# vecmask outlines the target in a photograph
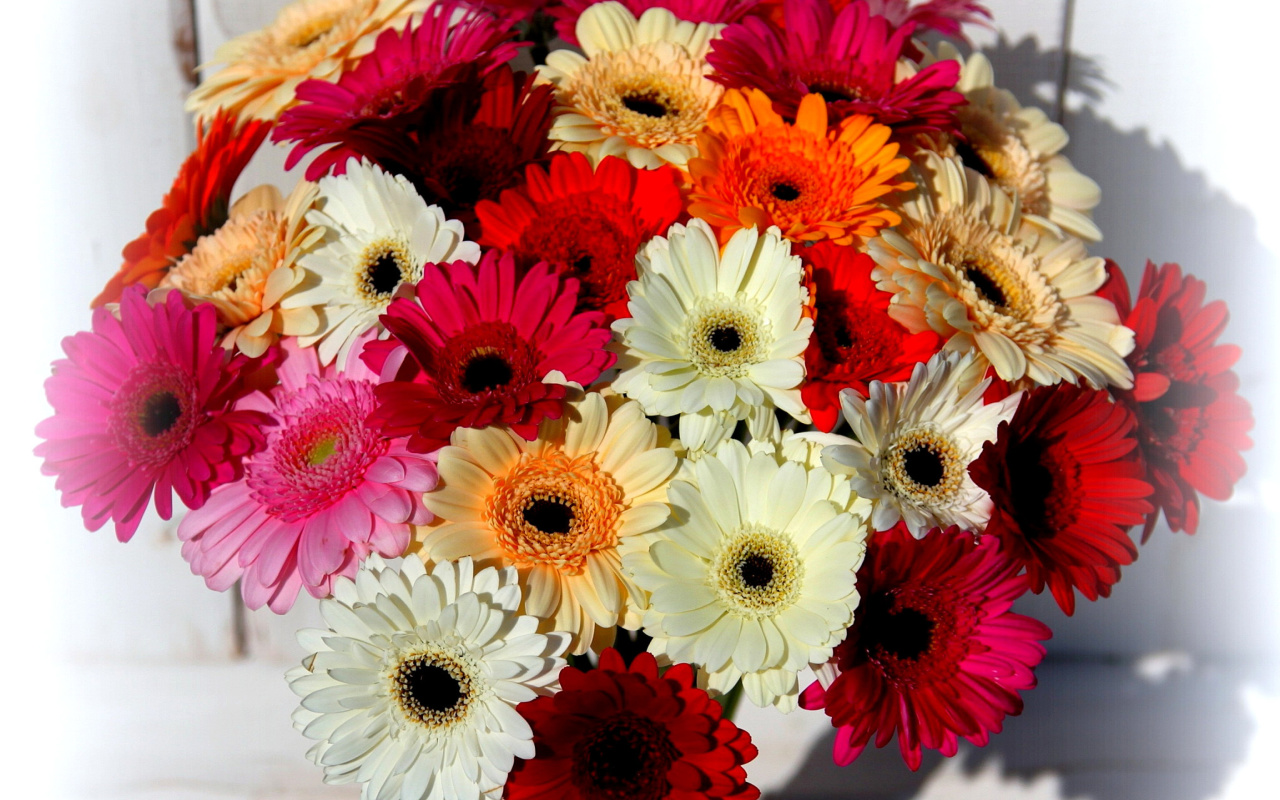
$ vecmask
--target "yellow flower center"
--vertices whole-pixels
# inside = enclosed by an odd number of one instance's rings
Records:
[[[357,291],[367,304],[374,307],[385,307],[403,282],[416,282],[420,265],[415,265],[407,242],[397,238],[382,238],[369,243],[361,253],[356,273]]]
[[[721,599],[731,612],[744,617],[757,618],[771,616],[789,607],[798,596],[805,571],[791,539],[765,527],[748,524],[732,535],[720,548],[714,558],[710,572],[712,581]]]
[[[903,433],[889,447],[882,460],[881,479],[886,489],[905,501],[924,506],[934,506],[946,503],[955,497],[962,485],[967,465],[954,443],[941,433],[928,428],[920,428]]]
[[[403,722],[431,729],[446,728],[466,718],[477,690],[468,663],[471,659],[464,653],[451,648],[430,648],[400,657],[384,676],[388,690],[398,709]]]
[[[705,299],[688,317],[685,325],[684,342],[689,359],[703,375],[731,377],[743,377],[751,365],[767,360],[771,338],[769,324],[756,309],[722,296]]]

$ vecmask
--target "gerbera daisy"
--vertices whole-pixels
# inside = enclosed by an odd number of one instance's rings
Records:
[[[1000,539],[1002,551],[1021,567],[1025,566],[1032,590],[1039,594],[1047,584],[1059,605],[1068,616],[1075,610],[1074,587],[1090,600],[1110,595],[1112,585],[1120,579],[1120,567],[1132,563],[1138,551],[1126,533],[1152,509],[1146,498],[1151,494],[1138,454],[1134,417],[1124,405],[1113,403],[1106,392],[1062,384],[1030,390],[1008,425],[1002,425],[996,441],[985,444],[982,455],[969,467],[975,483],[990,494],[995,508],[985,533]]]
[[[145,291],[140,287],[125,290],[119,301],[118,317],[104,306],[93,311],[92,330],[65,338],[61,344],[68,358],[56,361],[44,389],[55,414],[36,426],[36,434],[45,440],[34,449],[43,460],[42,473],[56,476],[64,507],[81,505],[85,525],[92,532],[112,519],[118,540],[130,540],[152,500],[161,519],[171,518],[174,492],[189,509],[203,506],[213,488],[242,475],[241,460],[263,445],[259,426],[267,421],[259,412],[230,410],[231,403],[244,393],[240,373],[247,361],[231,357],[217,344],[216,311],[209,303],[188,310],[180,293],[172,293],[153,306],[148,304]]]
[[[186,110],[204,118],[220,108],[241,119],[274,120],[295,101],[295,90],[302,81],[311,78],[333,80],[373,48],[377,34],[385,28],[402,28],[413,14],[424,11],[430,0],[298,0],[282,8],[272,24],[220,44],[209,64],[225,65],[204,79],[186,100]]]
[[[322,364],[345,359],[350,346],[361,333],[379,325],[378,318],[396,296],[409,294],[412,286],[422,278],[424,264],[461,260],[474,263],[480,255],[478,244],[465,240],[462,224],[445,218],[439,207],[428,206],[405,178],[389,174],[363,161],[341,176],[322,178],[316,207],[306,215],[309,222],[324,228],[324,239],[297,260],[298,266],[308,274],[279,301],[283,310],[313,308],[319,328],[300,327],[284,329],[284,333],[298,336],[303,347],[317,346]]]
[[[621,0],[621,4],[637,18],[650,8],[665,8],[679,20],[697,23],[711,23],[726,24],[735,22],[762,7],[764,0]],[[598,0],[564,0],[550,5],[547,11],[555,21],[555,29],[558,37],[575,46],[579,44],[575,34],[577,20]]]
[[[269,132],[270,125],[253,121],[240,126],[230,114],[218,113],[210,121],[197,127],[197,146],[183,163],[161,207],[148,216],[145,232],[124,247],[122,253],[124,263],[90,305],[95,308],[103,304],[118,301],[124,288],[139,283],[148,289],[156,287],[175,262],[191,251],[199,237],[213,232],[226,221],[233,187],[240,174]]]
[[[316,198],[316,185],[300,182],[286,203],[274,187],[264,185],[243,196],[232,208],[228,221],[214,232],[199,239],[195,247],[164,276],[158,287],[178,289],[194,302],[211,302],[216,309],[220,328],[227,330],[222,339],[224,348],[236,349],[251,357],[260,357],[286,327],[293,330],[314,328],[318,323],[311,308],[282,309],[277,306],[282,295],[303,279],[304,272],[293,268],[297,257],[316,243],[324,231],[306,221],[305,216]]]
[[[795,709],[799,692],[798,672],[813,663],[825,663],[852,621],[860,597],[853,580],[865,553],[866,519],[851,511],[855,498],[848,483],[822,468],[779,459],[766,452],[749,453],[742,443],[729,439],[714,453],[695,461],[669,489],[672,517],[660,530],[624,544],[623,565],[639,586],[652,594],[643,618],[644,631],[653,638],[649,651],[703,666],[712,690],[727,693],[740,679],[746,696],[759,706],[774,705],[786,713]]]
[[[671,226],[667,237],[655,237],[637,257],[639,279],[629,285],[628,317],[612,323],[620,342],[619,372],[613,389],[640,401],[648,414],[666,415],[728,412],[735,419],[744,419],[750,410],[766,403],[808,422],[798,389],[804,374],[802,356],[812,329],[812,321],[800,313],[807,294],[801,283],[802,265],[775,227],[761,234],[754,229],[739,229],[721,253],[713,230],[701,220]]]
[[[780,112],[794,117],[804,96],[815,93],[826,99],[829,118],[833,123],[853,114],[869,115],[875,122],[892,127],[899,141],[905,141],[914,133],[956,130],[956,108],[964,103],[964,97],[954,89],[961,69],[953,60],[938,61],[899,79],[899,61],[910,44],[915,25],[909,22],[895,29],[883,16],[873,16],[867,3],[853,2],[837,13],[828,0],[784,0],[785,28],[753,16],[725,29],[706,58],[715,69],[712,79],[730,88],[754,87],[766,93]]]
[[[1195,533],[1199,518],[1199,493],[1218,500],[1226,500],[1247,467],[1239,452],[1253,445],[1247,434],[1254,424],[1249,403],[1237,393],[1240,382],[1231,368],[1241,354],[1238,346],[1215,343],[1227,324],[1227,309],[1222,300],[1204,304],[1206,284],[1190,275],[1183,275],[1178,264],[1146,265],[1136,303],[1131,304],[1128,286],[1117,265],[1108,262],[1109,280],[1102,293],[1114,301],[1126,325],[1136,332],[1136,346],[1127,360],[1135,375],[1133,391],[1117,393],[1137,414],[1137,434],[1145,463],[1147,480],[1155,487],[1152,500],[1157,509],[1147,518],[1143,540],[1150,536],[1161,510],[1170,529]]]
[[[611,334],[599,312],[574,313],[578,284],[572,279],[561,281],[545,263],[537,265],[518,280],[513,257],[490,249],[476,267],[460,260],[449,264],[426,264],[416,290],[417,303],[401,298],[392,303],[382,320],[395,339],[377,345],[366,358],[385,380],[377,390],[379,406],[371,421],[391,435],[408,435],[411,450],[429,453],[447,444],[454,429],[506,425],[527,439],[534,437],[543,418],[558,419],[565,390],[562,380],[588,386],[613,364],[616,357],[605,349]]]
[[[755,88],[744,91],[729,90],[698,138],[699,156],[688,161],[693,185],[688,213],[706,220],[719,229],[722,242],[740,228],[776,226],[792,241],[816,241],[829,238],[839,244],[850,244],[858,237],[871,237],[885,225],[897,225],[899,216],[882,205],[880,199],[891,192],[912,188],[910,181],[894,182],[910,163],[906,158],[896,158],[899,146],[888,142],[891,130],[865,116],[849,116],[829,132],[826,104],[821,95],[809,94],[800,103],[794,124],[788,124],[773,108],[770,98]]]
[[[509,777],[504,796],[510,800],[597,800],[601,798],[667,798],[756,800],[760,791],[746,781],[744,765],[758,755],[749,734],[722,716],[721,706],[696,686],[694,669],[688,664],[673,665],[660,674],[654,656],[644,652],[635,657],[629,668],[615,649],[602,651],[598,668],[583,672],[570,666],[559,672],[560,692],[521,704],[518,709],[532,728],[536,757],[517,762]]]
[[[668,516],[667,485],[678,465],[677,451],[665,428],[652,424],[636,403],[594,392],[583,395],[578,391],[559,420],[544,420],[532,442],[501,428],[460,429],[453,435],[454,444],[439,451],[440,486],[425,496],[426,506],[436,514],[435,522],[419,531],[422,559],[435,562],[471,555],[478,563],[517,567],[525,594],[525,610],[543,620],[543,629],[568,632],[574,655],[611,645],[617,627],[644,604],[644,596],[622,569],[618,549],[620,542],[658,527]]]
[[[1091,218],[1091,211],[1101,201],[1099,185],[1076,170],[1061,152],[1069,141],[1065,129],[1036,107],[1023,108],[1012,93],[995,86],[993,68],[984,54],[974,52],[963,65],[957,88],[968,101],[958,111],[959,137],[940,137],[936,146],[942,154],[960,156],[965,165],[977,171],[1019,199],[1024,220],[1046,230],[1097,242],[1103,235]],[[940,50],[944,63],[959,63],[963,58],[945,43]]]
[[[822,460],[831,470],[849,475],[855,492],[876,502],[871,522],[876,531],[888,530],[902,520],[914,536],[921,537],[931,528],[956,526],[967,531],[982,532],[992,512],[992,498],[972,481],[967,467],[979,455],[985,442],[995,440],[998,423],[1010,420],[1018,405],[1021,392],[984,405],[983,395],[991,379],[975,380],[981,373],[972,357],[940,353],[925,363],[916,365],[907,384],[871,382],[867,399],[850,390],[840,395],[845,419],[851,426],[855,440],[823,450]]]
[[[334,596],[319,603],[329,629],[303,629],[297,638],[309,655],[285,675],[292,691],[303,699],[293,716],[295,728],[316,742],[307,755],[324,769],[326,784],[362,783],[361,797],[406,800],[476,800],[499,797],[515,758],[534,757],[531,727],[516,710],[517,705],[556,690],[556,675],[563,666],[564,636],[536,634],[537,619],[518,613],[521,596],[514,569],[475,569],[470,559],[437,564],[429,573],[416,557],[385,562],[375,555],[366,560],[354,582],[346,578],[335,581]]]
[[[975,0],[928,0],[922,3],[916,3],[912,0],[829,0],[833,8],[840,10],[851,2],[865,2],[872,14],[885,17],[893,27],[899,27],[910,24],[936,31],[945,36],[964,40],[963,25],[974,24],[990,27],[989,21],[992,17],[990,10]]]
[[[482,227],[479,244],[510,250],[525,267],[542,260],[579,281],[578,308],[603,311],[609,321],[626,315],[626,284],[635,278],[635,257],[641,246],[670,227],[682,213],[681,175],[671,167],[639,171],[620,158],[602,158],[594,169],[582,153],[555,154],[546,170],[534,164],[527,168],[525,186],[503,192],[499,202],[481,201],[475,208]]]
[[[376,375],[359,362],[355,348],[344,367],[322,368],[314,350],[285,341],[286,357],[278,372],[280,382],[268,394],[256,393],[241,400],[235,408],[258,411],[271,417],[265,449],[245,461],[245,480],[217,487],[203,507],[186,515],[178,529],[183,555],[212,590],[224,591],[238,580],[247,607],[255,609],[267,605],[278,614],[289,610],[302,587],[314,597],[329,596],[337,576],[354,577],[359,562],[373,551],[388,558],[403,555],[411,538],[410,526],[424,524],[432,518],[423,505],[422,493],[436,486],[436,466],[425,456],[408,452],[402,440],[389,440],[365,424],[374,406]]]
[[[377,38],[374,49],[334,82],[311,79],[296,87],[298,104],[286,111],[271,134],[274,142],[296,142],[284,164],[289,170],[317,147],[324,148],[307,167],[306,178],[316,180],[325,174],[344,172],[347,159],[377,158],[389,142],[410,138],[411,132],[421,128],[433,97],[438,90],[480,77],[516,55],[519,46],[509,40],[516,34],[504,20],[459,0],[440,0],[428,7],[415,26],[412,19],[403,29],[385,29]]]
[[[846,387],[866,398],[869,382],[876,380],[886,383],[908,380],[915,364],[927,361],[941,346],[941,339],[930,330],[911,334],[887,314],[892,295],[878,290],[870,277],[874,263],[868,256],[853,249],[823,242],[801,252],[811,269],[811,280],[816,294],[814,332],[805,353],[806,381],[800,392],[817,428],[831,431],[839,421],[839,392]]]
[[[545,65],[538,68],[539,79],[555,85],[557,113],[549,135],[557,149],[584,152],[593,162],[609,155],[621,156],[637,167],[654,168],[666,163],[682,168],[697,151],[696,138],[724,89],[708,80],[710,68],[705,59],[710,42],[723,26],[719,24],[682,22],[665,8],[649,8],[638,19],[618,1],[593,4],[577,20],[576,35],[585,56],[564,48],[548,54]]]
[[[961,736],[978,746],[986,746],[991,732],[1000,732],[1004,716],[1022,712],[1021,692],[1036,687],[1034,671],[1046,652],[1040,641],[1050,638],[1052,632],[1037,620],[1008,611],[1028,585],[1015,564],[1003,558],[993,537],[975,540],[952,531],[936,530],[918,541],[899,527],[875,535],[856,581],[863,598],[856,620],[830,662],[817,671],[818,681],[806,688],[800,703],[807,709],[823,709],[838,729],[833,750],[834,761],[843,767],[858,757],[874,735],[877,748],[887,745],[896,732],[903,759],[912,770],[920,768],[923,747],[954,756]]]
[[[1020,213],[1009,195],[957,160],[926,153],[924,169],[929,179],[900,207],[903,222],[870,242],[869,251],[880,267],[873,273],[880,289],[896,293],[889,312],[912,332],[933,329],[947,340],[947,349],[975,353],[1004,380],[1048,384],[1085,379],[1096,387],[1131,387],[1131,376],[1123,357],[1133,349],[1133,332],[1121,325],[1113,303],[1094,294],[1107,278],[1102,258],[1089,258],[1080,239],[1064,239],[1020,225]]]

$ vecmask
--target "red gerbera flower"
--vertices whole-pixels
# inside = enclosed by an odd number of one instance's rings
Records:
[[[710,78],[730,88],[754,87],[763,91],[776,103],[780,113],[794,117],[805,94],[818,93],[826,99],[832,123],[854,114],[870,115],[877,122],[892,127],[900,139],[907,133],[956,130],[955,108],[965,103],[964,96],[953,89],[959,77],[960,62],[944,60],[928,66],[899,83],[895,79],[898,62],[908,45],[916,24],[908,23],[894,29],[884,17],[873,16],[864,2],[852,3],[837,14],[826,0],[784,0],[785,30],[761,18],[750,17],[724,30],[706,58],[716,71]]]
[[[1001,423],[996,441],[985,444],[982,455],[969,468],[974,481],[991,495],[995,509],[985,533],[1000,539],[1002,549],[1017,565],[1026,567],[1032,590],[1039,594],[1047,584],[1060,607],[1068,616],[1075,610],[1074,588],[1090,600],[1109,596],[1112,585],[1120,579],[1120,567],[1132,563],[1138,551],[1126,532],[1152,509],[1147,500],[1151,493],[1138,455],[1134,416],[1123,404],[1113,403],[1107,393],[1063,383],[1028,391],[1010,423]]]
[[[598,669],[583,672],[568,666],[559,673],[561,692],[520,704],[517,710],[531,725],[536,752],[534,759],[517,761],[506,782],[506,799],[589,800],[632,798],[639,800],[707,800],[715,798],[754,800],[760,791],[746,781],[744,765],[758,754],[747,733],[722,716],[721,707],[695,685],[695,672],[689,664],[675,664],[660,676],[653,655],[641,652],[628,668],[616,650],[609,648],[602,651]]]
[[[146,222],[146,231],[122,249],[124,263],[91,304],[93,308],[120,300],[123,288],[139,283],[147,289],[155,288],[173,264],[191,251],[199,237],[214,232],[228,219],[231,193],[236,180],[270,130],[270,121],[252,120],[239,127],[235,116],[220,109],[208,123],[197,130],[197,146],[183,163],[161,207],[150,214]]]
[[[574,313],[578,290],[577,280],[561,281],[546,263],[536,265],[517,282],[514,257],[490,250],[476,266],[460,261],[443,265],[427,264],[416,289],[417,302],[398,297],[380,318],[395,340],[369,343],[361,357],[386,381],[376,388],[378,407],[369,420],[390,436],[410,436],[409,449],[413,452],[431,452],[447,444],[454,429],[506,425],[527,439],[532,439],[542,418],[559,419],[565,386],[543,382],[550,372],[559,371],[570,381],[589,386],[617,357],[604,349],[612,336],[600,312]]]
[[[874,734],[876,747],[884,747],[896,732],[902,756],[912,771],[920,767],[923,747],[954,756],[960,736],[979,746],[986,745],[990,732],[1000,732],[1004,716],[1022,712],[1020,692],[1036,686],[1033,670],[1046,653],[1038,642],[1052,635],[1039,621],[1008,611],[1028,585],[1017,566],[999,554],[997,541],[985,537],[978,542],[954,530],[934,530],[918,541],[901,525],[875,535],[856,579],[863,600],[846,639],[800,698],[803,708],[824,709],[838,730],[833,753],[836,764],[847,765],[857,758]]]
[[[1237,393],[1240,381],[1231,368],[1241,355],[1238,346],[1215,344],[1229,318],[1223,301],[1204,303],[1206,284],[1190,275],[1183,276],[1179,265],[1147,263],[1136,303],[1131,303],[1128,285],[1116,263],[1108,261],[1109,281],[1098,292],[1114,302],[1124,324],[1135,332],[1135,348],[1126,360],[1134,375],[1134,389],[1116,394],[1133,408],[1138,420],[1138,436],[1156,507],[1145,522],[1143,541],[1149,537],[1162,509],[1170,529],[1195,533],[1199,517],[1199,493],[1220,501],[1228,498],[1247,467],[1239,452],[1253,445],[1247,434],[1254,424],[1249,403]]]
[[[177,291],[152,307],[142,287],[126,289],[120,298],[118,318],[105,308],[95,309],[91,330],[65,338],[62,344],[68,358],[53,363],[53,374],[44,385],[55,415],[38,424],[36,434],[45,440],[34,452],[44,459],[43,474],[56,475],[64,506],[81,505],[85,526],[92,531],[113,519],[118,540],[129,541],[154,495],[155,509],[164,520],[171,518],[173,493],[190,509],[202,506],[215,486],[240,478],[243,458],[261,447],[265,439],[259,427],[270,419],[257,411],[229,411],[232,402],[244,393],[240,373],[247,360],[240,356],[233,358],[219,344],[215,308],[207,302],[190,311]]]
[[[653,170],[638,170],[620,157],[604,157],[594,171],[589,160],[581,153],[555,154],[546,170],[534,164],[527,168],[524,187],[503,191],[499,202],[481,201],[475,208],[482,227],[479,243],[512,251],[523,267],[542,260],[554,265],[560,273],[580,280],[579,308],[604,311],[608,320],[628,316],[626,283],[636,278],[634,255],[645,242],[666,230],[681,215],[680,173],[667,165]]]
[[[649,8],[666,8],[681,20],[696,23],[732,23],[763,7],[764,0],[619,0],[637,19]],[[575,34],[577,20],[584,11],[600,0],[565,0],[552,6],[547,11],[556,21],[556,33],[563,40],[575,46],[579,44]]]
[[[511,59],[519,51],[509,21],[457,0],[444,0],[428,7],[415,29],[412,22],[402,30],[388,29],[378,36],[374,49],[362,58],[354,69],[342,74],[336,83],[314,79],[301,83],[295,92],[300,103],[284,113],[272,134],[273,142],[297,141],[284,165],[289,170],[316,147],[326,147],[307,168],[306,177],[311,181],[333,172],[341,174],[348,158],[368,157],[382,164],[387,152],[415,139],[415,132],[424,125],[433,96],[443,88],[465,83]]]
[[[912,334],[890,317],[887,311],[893,294],[878,290],[870,274],[876,263],[869,256],[854,249],[823,242],[800,251],[810,267],[815,299],[815,326],[805,356],[807,377],[801,391],[805,405],[810,409],[815,427],[830,432],[840,420],[839,392],[846,387],[866,398],[870,381],[891,382],[909,380],[914,364],[926,361],[941,348],[942,340],[931,331]]]

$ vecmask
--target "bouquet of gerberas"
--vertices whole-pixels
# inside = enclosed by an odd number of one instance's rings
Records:
[[[362,783],[365,798],[568,797],[755,798],[744,767],[756,750],[723,710],[741,694],[762,707],[822,709],[839,729],[834,756],[842,764],[894,737],[913,770],[924,747],[954,755],[959,738],[983,745],[1033,686],[1048,628],[1009,609],[1019,595],[1048,588],[1068,615],[1077,597],[1104,598],[1138,553],[1128,529],[1164,516],[1171,528],[1195,531],[1200,494],[1224,499],[1241,473],[1251,416],[1230,370],[1239,350],[1216,343],[1226,310],[1175,265],[1149,266],[1135,299],[1117,267],[1087,253],[1099,189],[1063,156],[1064,129],[995,85],[989,61],[934,42],[990,15],[970,0],[562,0],[301,0],[265,29],[225,44],[216,70],[190,96],[199,144],[96,302],[91,330],[67,338],[46,389],[55,413],[38,427],[45,470],[92,530],[109,523],[127,541],[150,506],[167,520],[179,498],[184,558],[217,591],[238,585],[247,606],[286,612],[305,589],[330,627],[298,634],[308,654],[287,678],[302,702],[294,718],[329,783]],[[304,176],[286,196],[268,185],[231,198],[237,175],[269,136]]]

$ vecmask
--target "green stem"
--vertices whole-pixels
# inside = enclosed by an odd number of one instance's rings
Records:
[[[733,720],[736,711],[741,699],[743,691],[741,681],[740,681],[731,688],[729,692],[716,698],[717,702],[721,704],[723,711],[723,717],[729,720]]]

